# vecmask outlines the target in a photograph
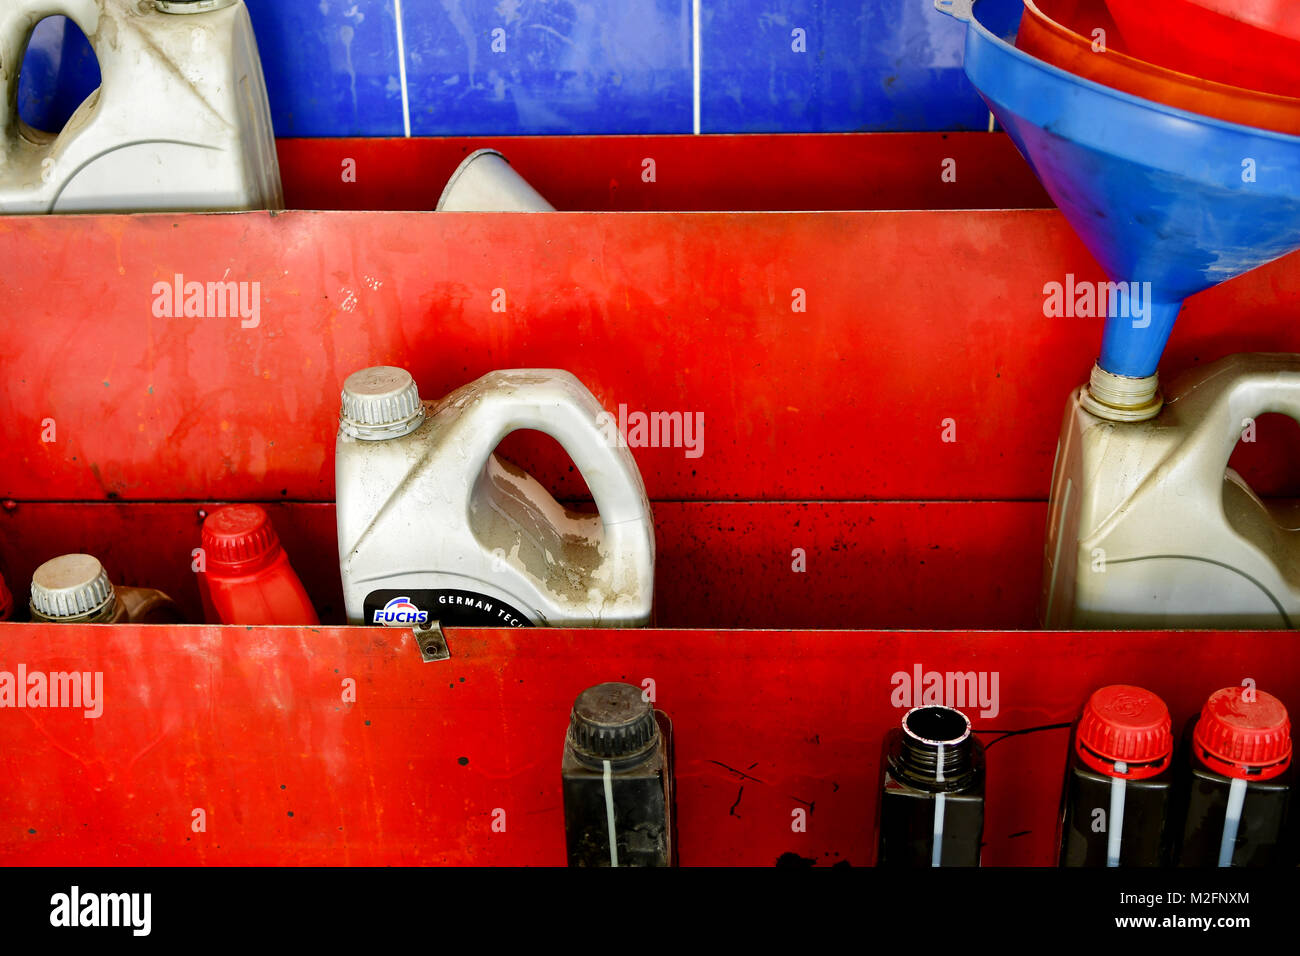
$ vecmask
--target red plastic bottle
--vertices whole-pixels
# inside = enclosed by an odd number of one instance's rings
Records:
[[[1186,728],[1184,745],[1188,753],[1182,781],[1182,831],[1176,862],[1180,866],[1295,866],[1295,828],[1292,796],[1297,777],[1292,766],[1291,726],[1286,708],[1279,699],[1259,689],[1238,686],[1221,689],[1210,696],[1201,713]]]
[[[221,507],[207,516],[202,529],[202,546],[205,553],[206,571],[198,574],[206,621],[210,623],[255,625],[317,625],[319,619],[297,575],[293,569],[266,512],[255,504],[237,504]]]
[[[1169,823],[1176,775],[1171,764],[1174,747],[1171,716],[1165,702],[1148,690],[1130,685],[1109,685],[1094,692],[1086,703],[1074,730],[1062,802],[1059,864],[1068,867],[1154,867],[1167,865],[1174,829]]]

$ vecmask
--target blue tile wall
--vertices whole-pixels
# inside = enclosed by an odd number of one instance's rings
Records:
[[[77,107],[99,84],[100,76],[97,61],[86,37],[76,25],[62,17],[50,17],[37,24],[27,51],[19,78],[19,107],[21,118],[38,129],[60,129]]]
[[[659,133],[692,132],[691,0],[402,0],[412,132],[420,136],[471,133]]]
[[[961,71],[966,26],[934,9],[932,0],[877,0],[853,4],[837,0],[705,0],[701,5],[701,132],[734,132],[971,129],[987,129],[987,110]]]
[[[402,136],[404,131],[395,12],[393,0],[246,0],[257,37],[276,133],[282,136]]]
[[[694,0],[400,0],[402,41],[399,47],[398,0],[246,0],[257,36],[278,136],[387,136],[418,135],[632,133],[692,132]],[[774,132],[984,129],[988,113],[961,70],[964,27],[934,10],[932,0],[698,0],[700,48],[700,128],[702,132]],[[24,119],[40,128],[57,128],[98,81],[98,67],[83,35],[59,17],[41,23],[26,56],[18,94]]]

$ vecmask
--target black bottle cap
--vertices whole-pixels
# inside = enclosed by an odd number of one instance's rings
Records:
[[[599,764],[606,759],[625,765],[639,762],[651,753],[658,743],[658,729],[652,705],[642,697],[641,689],[626,683],[610,682],[591,687],[581,693],[575,701],[571,715],[567,741],[576,756],[585,763]]]

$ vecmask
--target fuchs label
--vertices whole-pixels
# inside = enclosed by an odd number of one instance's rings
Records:
[[[364,620],[370,625],[410,628],[427,626],[435,620],[444,626],[502,627],[523,627],[534,625],[521,611],[501,600],[478,592],[452,589],[382,589],[368,593],[364,603]]]

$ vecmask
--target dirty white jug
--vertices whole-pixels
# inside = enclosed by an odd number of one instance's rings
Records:
[[[1096,417],[1084,407],[1086,387],[1076,391],[1068,403],[1053,476],[1045,557],[1043,621],[1050,628],[1290,628],[1300,622],[1300,524],[1280,508],[1263,503],[1227,463],[1244,430],[1262,413],[1278,412],[1300,421],[1300,354],[1240,354],[1197,368],[1175,381],[1158,416],[1142,423],[1119,423]]]
[[[349,622],[407,627],[426,624],[504,627],[543,625],[629,627],[649,623],[653,593],[654,535],[650,506],[638,468],[626,444],[610,438],[602,405],[571,373],[536,369],[495,371],[455,391],[437,403],[423,403],[408,371],[382,365],[353,373],[345,380],[336,449],[337,528],[346,611]],[[585,478],[600,514],[581,514],[565,510],[536,479],[493,454],[501,439],[517,429],[535,429],[556,438]]]
[[[0,214],[31,213],[283,209],[278,162],[262,70],[251,23],[241,0],[5,0],[0,5],[0,81],[5,84],[0,110]],[[36,131],[20,121],[17,108],[18,69],[36,23],[48,16],[62,14],[76,23],[86,35],[98,59],[102,81],[57,134]]]

